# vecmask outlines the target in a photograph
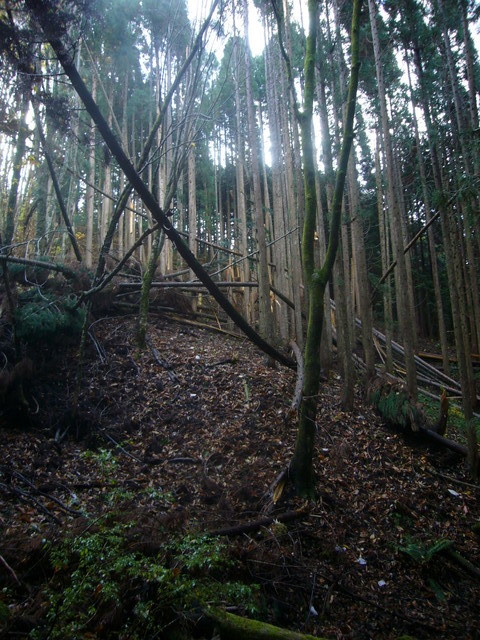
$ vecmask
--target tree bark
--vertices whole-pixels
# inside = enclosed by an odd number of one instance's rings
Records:
[[[25,153],[28,130],[26,119],[29,101],[27,95],[23,96],[20,119],[20,124],[18,129],[16,145],[13,163],[11,180],[7,204],[3,244],[9,245],[13,242],[15,227],[15,219],[17,207],[18,193],[23,158]]]
[[[94,214],[94,190],[92,186],[95,181],[95,133],[96,131],[93,119],[90,125],[89,144],[88,179],[85,199],[86,203],[86,238],[85,263],[87,268],[91,268],[93,264],[93,236]],[[96,90],[97,82],[95,74],[92,79],[92,100],[96,101]]]
[[[386,159],[388,204],[393,223],[391,228],[398,273],[398,284],[396,293],[398,318],[405,348],[405,358],[407,385],[409,391],[414,398],[417,393],[416,374],[414,358],[412,325],[413,311],[409,304],[407,274],[401,230],[402,226],[401,213],[395,189],[395,176],[393,150],[390,136],[384,79],[381,58],[380,44],[377,25],[377,9],[375,0],[368,0],[369,12],[374,51],[378,92],[384,147]]]
[[[313,459],[317,397],[320,381],[320,347],[324,309],[324,293],[331,275],[338,247],[344,188],[349,155],[353,139],[353,130],[359,70],[359,23],[361,0],[355,0],[353,9],[351,35],[351,70],[342,146],[337,171],[333,199],[329,242],[324,262],[320,269],[315,269],[315,231],[317,212],[315,173],[312,139],[312,124],[317,28],[317,1],[308,0],[309,24],[304,65],[304,92],[303,111],[295,108],[301,131],[304,175],[305,207],[302,249],[305,282],[309,292],[307,334],[305,350],[305,373],[303,395],[294,454],[290,466],[290,473],[298,495],[313,498],[314,492]],[[285,55],[291,83],[292,77],[289,58]]]
[[[252,89],[250,51],[248,33],[248,7],[247,0],[243,0],[244,33],[245,43],[245,71],[247,114],[252,178],[255,216],[256,234],[259,253],[258,272],[258,280],[259,284],[258,291],[259,331],[266,341],[271,343],[273,339],[272,322],[272,317],[270,305],[270,284],[269,279],[265,229],[265,217],[261,187],[257,135],[257,129]]]

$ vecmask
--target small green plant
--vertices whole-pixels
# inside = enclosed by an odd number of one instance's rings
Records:
[[[448,414],[448,425],[449,431],[453,430],[457,432],[461,439],[466,440],[467,434],[468,424],[460,407],[456,404],[450,403]],[[439,407],[438,400],[435,400],[422,394],[419,394],[419,400],[422,404],[423,410],[429,420],[433,423],[438,419],[439,411]],[[480,420],[476,419],[472,421],[477,433],[477,438],[480,442]]]
[[[232,565],[233,561],[228,557],[226,545],[216,538],[213,538],[207,535],[195,536],[189,535],[179,542],[175,542],[172,548],[176,556],[176,560],[184,566],[187,570],[191,571],[207,569],[221,569]]]
[[[446,599],[446,595],[444,591],[440,585],[433,578],[429,578],[428,580],[428,584],[430,588],[433,592],[436,598],[439,602],[444,602]]]
[[[423,564],[427,564],[438,554],[453,546],[453,542],[446,539],[441,539],[430,545],[420,543],[412,539],[404,546],[398,547],[398,550],[407,555],[417,562]]]
[[[120,504],[121,503],[132,500],[136,495],[133,491],[126,490],[121,487],[113,487],[112,489],[105,493],[103,497],[106,503],[111,506]]]
[[[82,457],[95,461],[103,476],[110,476],[114,474],[118,467],[118,460],[112,450],[103,448],[101,448],[96,451],[88,450],[82,453]]]
[[[46,594],[50,604],[45,629],[49,638],[79,640],[92,632],[106,638],[117,638],[121,626],[122,636],[135,640],[155,635],[163,626],[174,625],[190,610],[226,602],[243,606],[251,613],[256,610],[257,586],[228,580],[228,572],[236,569],[236,562],[230,557],[227,546],[217,539],[204,535],[189,535],[172,541],[170,532],[156,555],[151,557],[135,550],[135,534],[134,525],[114,524],[104,521],[99,530],[66,540],[51,549],[49,553],[55,576]],[[39,640],[45,637],[38,628],[30,636]]]

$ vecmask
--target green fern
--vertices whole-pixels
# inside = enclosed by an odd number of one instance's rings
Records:
[[[417,562],[423,564],[427,564],[438,554],[452,547],[454,543],[452,541],[445,539],[441,539],[431,545],[422,544],[412,540],[406,546],[398,547],[399,551],[408,555]]]

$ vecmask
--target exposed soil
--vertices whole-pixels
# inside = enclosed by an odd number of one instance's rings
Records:
[[[473,568],[463,568],[445,552],[432,553],[433,546],[441,540],[453,541],[455,550],[480,568],[480,489],[470,480],[464,460],[450,452],[431,448],[388,430],[358,395],[353,413],[343,412],[338,401],[339,380],[334,376],[322,388],[319,400],[316,466],[319,500],[309,506],[292,497],[287,488],[274,506],[270,487],[291,457],[295,436],[295,420],[289,408],[295,384],[294,373],[283,368],[270,369],[261,353],[246,341],[160,319],[152,319],[148,348],[139,356],[133,341],[134,319],[110,318],[95,322],[83,371],[78,414],[72,418],[77,358],[74,347],[36,350],[37,373],[27,391],[31,409],[22,416],[4,411],[0,419],[2,434],[2,461],[0,467],[0,577],[4,601],[12,612],[2,637],[26,637],[38,620],[38,595],[52,574],[43,552],[44,540],[55,541],[73,531],[80,531],[109,510],[140,523],[153,546],[156,531],[165,526],[186,532],[213,531],[306,507],[309,513],[281,526],[276,523],[230,539],[249,581],[261,585],[270,622],[328,638],[378,639],[399,637],[472,639],[480,637],[480,581]]]

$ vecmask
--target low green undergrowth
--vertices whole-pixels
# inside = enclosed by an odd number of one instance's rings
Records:
[[[460,407],[456,404],[450,403],[448,414],[447,429],[447,436],[453,432],[459,440],[466,441],[468,424]],[[419,402],[421,402],[423,410],[429,421],[433,424],[438,420],[439,412],[439,401],[419,393]],[[480,420],[474,418],[473,423],[477,433],[477,440],[480,441]]]
[[[15,320],[17,337],[28,343],[39,341],[55,342],[64,337],[75,337],[80,335],[85,317],[85,310],[76,306],[77,302],[75,296],[68,296],[60,298],[52,294],[45,294],[36,288],[32,288],[18,295],[18,307],[15,313]]]
[[[172,536],[171,532],[163,532],[163,541],[158,543],[154,556],[137,550],[142,547],[135,524],[121,524],[105,521],[96,531],[89,531],[51,546],[49,555],[55,573],[44,595],[46,606],[44,625],[35,629],[29,636],[34,640],[58,639],[113,638],[135,640],[147,638],[178,638],[192,615],[200,616],[203,606],[229,604],[240,605],[251,614],[257,609],[258,586],[233,579],[240,574],[240,567],[221,540],[204,535]]]

